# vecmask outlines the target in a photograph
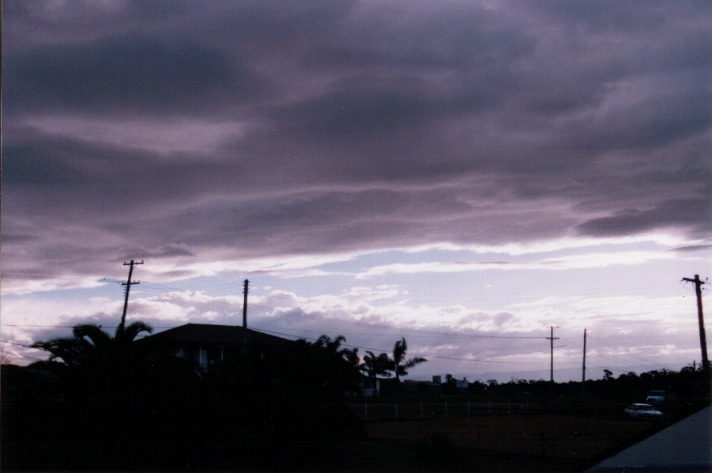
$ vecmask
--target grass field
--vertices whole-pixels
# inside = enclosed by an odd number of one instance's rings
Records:
[[[626,419],[590,418],[562,415],[514,415],[422,421],[401,421],[369,423],[367,428],[370,445],[381,445],[370,449],[370,458],[365,454],[353,459],[357,465],[360,459],[364,471],[406,471],[413,468],[422,471],[457,471],[510,472],[579,471],[603,453],[624,445],[661,425],[652,422]]]

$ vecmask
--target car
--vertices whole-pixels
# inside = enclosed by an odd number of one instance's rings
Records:
[[[638,403],[634,403],[627,407],[624,411],[629,417],[634,418],[657,419],[662,418],[663,414],[659,411],[655,409],[652,405],[648,404]]]
[[[663,403],[666,399],[665,390],[653,390],[649,391],[645,400],[647,404],[648,403],[652,405],[658,405]]]

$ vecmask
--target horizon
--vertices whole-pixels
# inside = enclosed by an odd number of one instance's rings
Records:
[[[400,336],[408,341],[409,355],[429,358],[406,377],[415,380],[450,374],[460,379],[549,379],[551,326],[554,330],[554,381],[581,380],[583,333],[587,330],[587,378],[664,369],[676,371],[701,360],[695,288],[686,278],[701,277],[706,298],[712,260],[712,9],[707,2],[586,2],[448,1],[206,2],[117,0],[94,3],[10,0],[3,3],[3,196],[0,342],[3,362],[26,364],[46,356],[26,347],[36,341],[66,335],[78,322],[117,326],[121,316],[129,260],[144,261],[133,273],[127,320],[143,320],[158,330],[188,323],[242,324],[243,280],[250,280],[248,327],[293,338],[343,337],[360,351],[390,352]]]

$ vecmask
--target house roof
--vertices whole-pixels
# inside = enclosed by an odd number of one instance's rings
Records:
[[[144,338],[138,341],[144,344],[204,344],[227,345],[241,345],[247,342],[256,342],[268,345],[280,345],[292,342],[286,339],[238,326],[201,324],[188,323]]]

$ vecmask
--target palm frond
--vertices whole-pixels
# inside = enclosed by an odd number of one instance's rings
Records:
[[[422,357],[414,357],[410,359],[407,362],[402,365],[405,369],[408,369],[422,363],[427,362],[427,359],[426,359]]]
[[[120,326],[117,329],[114,339],[117,343],[129,343],[136,339],[138,335],[144,332],[148,333],[152,333],[153,329],[151,326],[146,323],[140,321],[136,321],[131,323],[124,327]]]
[[[68,366],[78,366],[85,357],[86,351],[87,343],[81,339],[73,337],[65,337],[43,342],[36,342],[29,346],[43,350],[50,353],[49,360],[53,361],[58,359]]]
[[[83,324],[74,326],[73,331],[74,338],[84,340],[95,347],[108,346],[111,342],[111,336],[107,333],[103,331],[101,325],[93,324]]]

